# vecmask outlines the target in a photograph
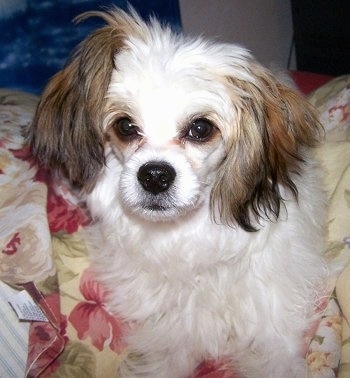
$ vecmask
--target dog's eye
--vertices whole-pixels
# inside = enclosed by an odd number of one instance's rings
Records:
[[[129,139],[140,136],[140,132],[139,128],[128,118],[124,117],[119,119],[114,123],[113,127],[116,132],[120,138],[124,139]]]
[[[201,119],[194,120],[189,127],[185,136],[187,139],[195,141],[204,142],[208,140],[212,134],[214,129],[214,127],[212,123],[208,120],[204,118],[199,118]]]

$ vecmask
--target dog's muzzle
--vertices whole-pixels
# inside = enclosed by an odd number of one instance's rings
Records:
[[[163,162],[147,162],[139,168],[137,176],[138,180],[142,186],[146,191],[156,195],[167,190],[175,180],[176,174],[175,170],[172,166],[167,163]]]

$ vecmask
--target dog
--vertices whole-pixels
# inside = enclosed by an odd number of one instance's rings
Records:
[[[43,93],[28,135],[31,148],[37,161],[67,179],[87,205],[95,222],[89,232],[92,265],[108,292],[108,310],[134,325],[126,338],[129,353],[119,366],[120,377],[189,377],[202,360],[220,360],[244,377],[307,377],[308,371],[305,356],[305,335],[320,315],[317,308],[327,294],[327,282],[331,268],[325,256],[325,235],[326,203],[320,168],[312,155],[323,131],[313,109],[298,93],[257,62],[245,48],[236,45],[183,36],[153,18],[145,22],[134,10],[113,9],[86,13],[78,17],[78,21],[94,16],[102,18],[106,24],[87,37],[78,47],[64,68],[51,79]]]

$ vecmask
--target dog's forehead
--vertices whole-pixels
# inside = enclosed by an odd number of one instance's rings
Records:
[[[126,102],[129,107],[141,121],[144,132],[148,135],[163,141],[173,139],[178,133],[180,128],[187,122],[197,116],[210,113],[225,113],[229,107],[230,97],[227,91],[224,78],[219,75],[208,61],[203,49],[196,46],[183,46],[165,45],[149,46],[139,41],[133,41],[132,47],[122,51],[115,56],[115,69],[112,75],[108,96]]]
[[[151,77],[149,72],[144,71],[138,75],[134,72],[115,73],[118,78],[118,82],[113,82],[113,74],[109,93],[109,97],[118,99],[118,102],[126,103],[130,117],[142,128],[143,132],[149,138],[157,138],[159,143],[173,139],[178,134],[180,125],[188,119],[191,113],[194,109],[189,100],[190,96],[184,89],[169,81],[165,83],[158,82]]]

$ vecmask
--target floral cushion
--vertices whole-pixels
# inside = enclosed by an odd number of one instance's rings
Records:
[[[350,74],[333,79],[332,81],[313,92],[308,98],[311,104],[313,104],[318,110],[320,115],[320,119],[326,131],[326,140],[330,142],[350,142]]]
[[[325,137],[326,141],[318,151],[318,155],[326,169],[326,187],[329,197],[329,225],[328,229],[329,253],[348,260],[350,253],[350,74],[337,78],[318,89],[310,95],[309,100],[319,111],[321,120],[325,129]],[[348,378],[350,373],[350,265],[349,263],[337,281],[336,290],[336,295],[342,311],[342,351],[338,374],[338,378]],[[319,359],[327,359],[324,354]]]
[[[90,223],[89,215],[85,208],[76,202],[62,182],[57,182],[45,170],[34,165],[33,160],[24,142],[23,131],[30,123],[37,100],[34,96],[0,89],[0,240],[2,253],[0,257],[0,280],[28,291],[45,312],[50,322],[37,321],[30,324],[28,358],[26,372],[27,377],[41,376],[62,377],[82,376],[86,377],[115,376],[117,367],[127,350],[122,337],[128,329],[128,325],[111,315],[104,306],[105,290],[95,279],[90,269],[82,229]],[[329,247],[328,253],[335,259],[340,259],[349,254],[350,237],[349,214],[350,199],[349,110],[349,76],[333,80],[308,98],[321,110],[321,117],[326,124],[326,143],[317,151],[327,170],[327,188],[330,196]],[[309,336],[310,341],[306,358],[309,365],[310,377],[335,377],[338,368],[340,374],[350,367],[350,358],[346,356],[339,366],[341,350],[341,329],[350,318],[350,300],[347,291],[350,280],[350,269],[346,269],[337,286],[337,293],[342,306],[347,310],[343,318],[334,297],[325,303],[326,307],[320,325]],[[221,368],[221,361],[207,361],[199,366],[192,377],[221,378],[234,378],[235,374]],[[350,348],[344,338],[343,349]]]

